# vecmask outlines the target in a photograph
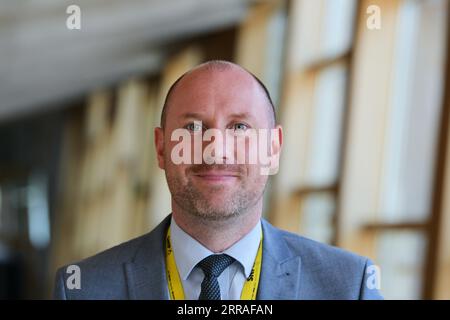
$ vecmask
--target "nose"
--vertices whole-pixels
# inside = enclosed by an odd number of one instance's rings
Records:
[[[210,129],[210,134],[206,134],[208,140],[211,135],[215,136],[214,137],[214,141],[207,141],[204,145],[203,151],[205,157],[204,161],[210,164],[214,163],[219,164],[234,164],[234,135],[229,132],[230,130],[222,129],[224,130],[214,129]],[[213,143],[214,147],[214,154],[213,158],[210,152],[204,152],[207,147],[211,148]]]

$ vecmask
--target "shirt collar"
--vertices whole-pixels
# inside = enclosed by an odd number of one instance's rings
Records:
[[[174,252],[175,259],[180,277],[183,281],[187,279],[193,269],[201,260],[214,253],[205,247],[179,227],[172,216],[170,225],[171,231],[171,242]],[[259,219],[257,224],[253,227],[251,231],[229,248],[222,252],[232,257],[240,263],[244,270],[245,277],[249,277],[256,257],[261,238],[261,223]]]

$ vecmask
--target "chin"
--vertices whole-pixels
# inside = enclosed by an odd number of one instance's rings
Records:
[[[226,212],[225,213],[224,208],[220,208],[216,207],[217,208],[208,208],[208,210],[199,210],[197,215],[203,219],[209,221],[226,221],[235,217],[239,215],[238,213],[234,212]]]

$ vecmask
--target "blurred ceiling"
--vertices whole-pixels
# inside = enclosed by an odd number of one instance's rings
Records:
[[[89,90],[114,83],[128,75],[137,74],[149,74],[158,72],[164,60],[164,46],[177,40],[207,33],[234,25],[244,18],[251,0],[77,0],[0,0],[0,121],[17,117],[43,108],[63,105],[62,101],[81,95]],[[81,30],[69,30],[66,26],[66,21],[69,15],[66,11],[67,7],[74,4],[81,8]]]

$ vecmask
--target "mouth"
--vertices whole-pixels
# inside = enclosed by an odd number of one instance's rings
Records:
[[[203,173],[198,173],[194,174],[194,177],[200,180],[208,182],[228,182],[233,181],[239,177],[237,173],[233,172],[201,172]]]

